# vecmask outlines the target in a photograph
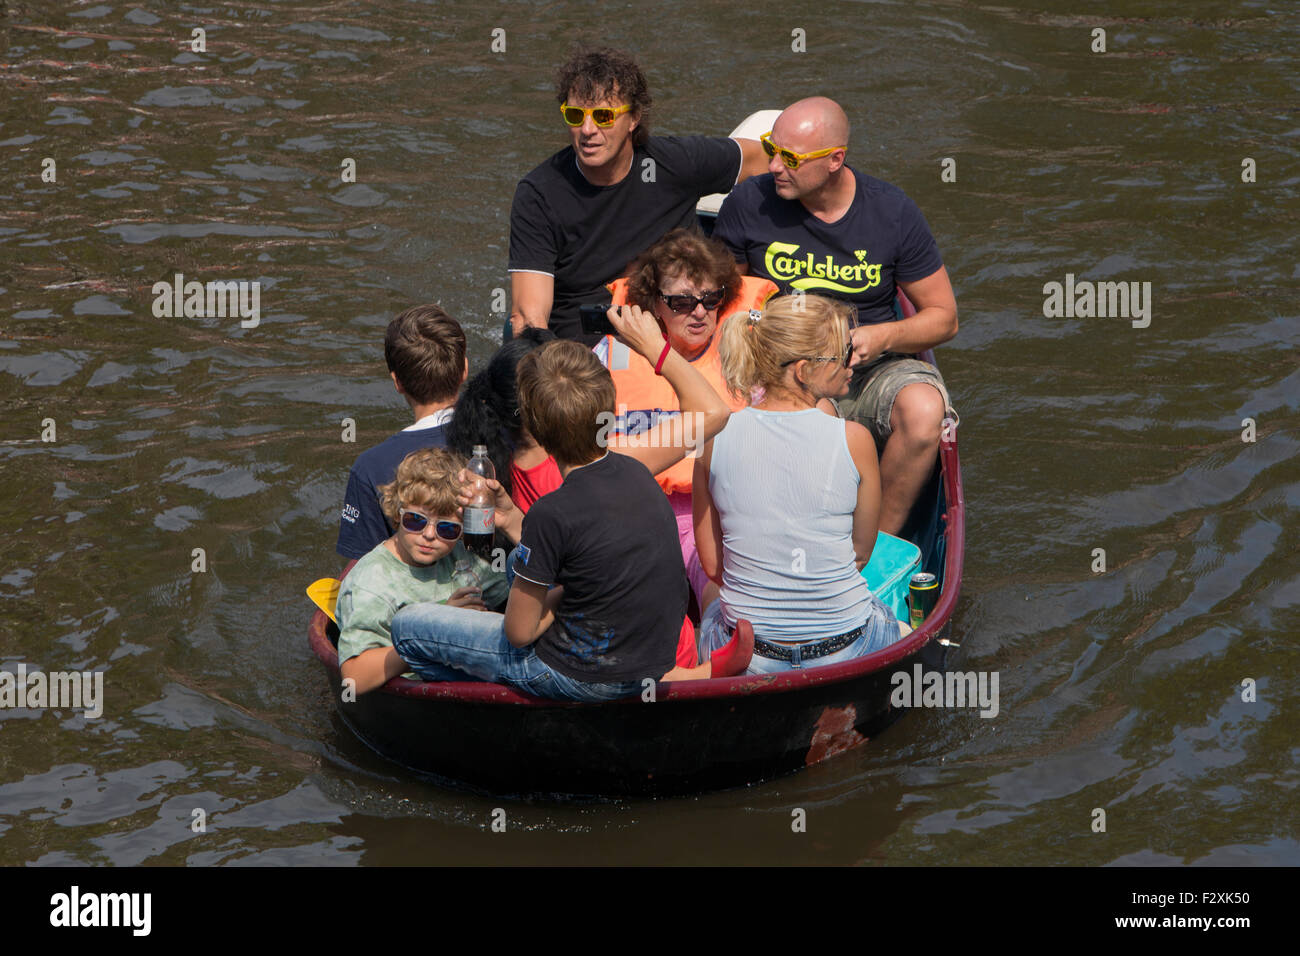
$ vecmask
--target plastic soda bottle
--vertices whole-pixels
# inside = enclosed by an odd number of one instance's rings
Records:
[[[472,564],[472,559],[466,558],[456,563],[450,582],[458,589],[466,587],[481,588],[481,581]]]
[[[471,501],[462,510],[464,543],[467,549],[487,561],[491,561],[495,526],[495,495],[483,482],[477,482]],[[487,454],[486,445],[474,445],[473,456],[468,463],[467,471],[486,479],[496,479],[494,466]]]

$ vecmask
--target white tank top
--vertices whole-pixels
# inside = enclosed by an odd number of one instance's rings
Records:
[[[865,621],[870,591],[856,568],[851,530],[861,476],[848,451],[844,422],[815,408],[793,412],[746,409],[733,413],[725,429],[714,440],[708,488],[720,516],[723,542],[722,614],[729,627],[742,618],[750,620],[758,637],[791,642],[820,640],[853,630]]]

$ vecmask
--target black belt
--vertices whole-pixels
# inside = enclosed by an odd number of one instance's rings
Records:
[[[754,637],[754,653],[766,658],[792,662],[798,664],[807,659],[813,659],[829,655],[848,646],[862,636],[864,627],[860,626],[851,631],[819,641],[793,645],[776,644]],[[735,631],[728,630],[729,637]]]

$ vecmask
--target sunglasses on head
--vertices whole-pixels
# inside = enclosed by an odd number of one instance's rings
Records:
[[[833,356],[827,357],[823,356],[805,357],[794,358],[781,363],[782,368],[803,360],[817,362],[842,362],[843,368],[849,368],[851,362],[853,351],[853,345],[851,341],[845,344],[842,356]]]
[[[725,295],[725,288],[704,293],[703,295],[697,296],[686,294],[668,294],[660,292],[660,297],[667,305],[669,309],[678,314],[686,314],[694,311],[697,304],[703,306],[707,310],[713,310],[721,304]]]
[[[412,533],[422,533],[431,520],[425,515],[418,512],[399,509],[400,524],[403,529]],[[435,533],[441,540],[454,541],[461,537],[463,529],[462,523],[447,519],[438,519],[435,523]]]
[[[806,153],[798,153],[791,150],[776,146],[771,140],[771,130],[760,137],[760,141],[766,155],[770,158],[779,155],[783,163],[788,169],[795,170],[805,161],[826,156],[839,149],[847,150],[847,146],[834,146]]]
[[[571,106],[565,103],[560,106],[562,115],[566,124],[572,127],[579,127],[583,124],[587,115],[591,116],[596,127],[605,128],[612,126],[619,115],[632,109],[631,103],[615,108],[606,107],[586,108]]]

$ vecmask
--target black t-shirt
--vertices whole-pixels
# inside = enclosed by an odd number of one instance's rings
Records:
[[[798,290],[848,301],[857,306],[859,325],[896,319],[893,309],[897,281],[913,281],[934,274],[943,264],[934,239],[918,206],[897,187],[851,169],[856,179],[855,197],[847,213],[833,224],[821,221],[796,200],[783,199],[775,191],[771,173],[750,178],[736,188],[722,204],[713,234],[727,245],[739,261],[748,263],[751,274],[768,278],[780,285],[782,295]]]
[[[562,150],[526,175],[518,184],[511,208],[509,270],[552,274],[555,284],[550,326],[559,337],[596,343],[600,336],[582,336],[578,305],[610,301],[604,285],[622,275],[631,261],[673,229],[695,224],[694,207],[702,195],[729,191],[739,175],[741,156],[739,145],[728,137],[650,137],[644,146],[635,148],[631,170],[621,182],[608,186],[591,185],[578,168],[573,147]]]
[[[537,500],[525,515],[519,550],[514,567],[516,575],[537,584],[565,586],[554,624],[536,643],[537,654],[549,667],[573,679],[591,682],[634,681],[649,677],[657,680],[674,666],[676,645],[687,606],[688,589],[673,510],[648,468],[631,458],[608,451],[604,458],[570,472],[559,488]]]

